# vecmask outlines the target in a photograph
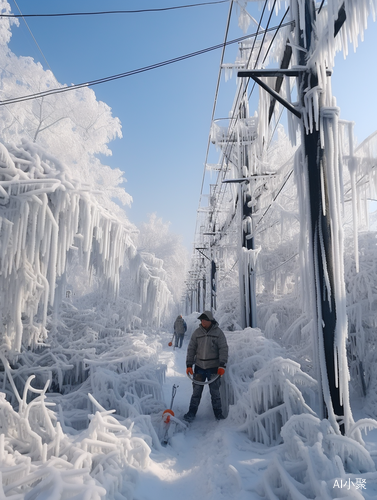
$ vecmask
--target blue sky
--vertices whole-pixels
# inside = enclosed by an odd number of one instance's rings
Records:
[[[193,239],[213,104],[221,52],[217,50],[206,54],[148,72],[93,87],[98,99],[107,103],[122,123],[123,138],[110,144],[114,156],[103,161],[125,172],[127,190],[134,198],[132,209],[127,209],[128,218],[137,225],[148,219],[148,214],[155,212],[165,221],[171,221],[171,230],[182,235],[184,244],[190,249]],[[43,54],[39,50],[23,21],[18,28],[14,28],[10,47],[17,55],[30,56],[39,61],[47,68],[46,60],[60,83],[67,84],[84,82],[146,66],[219,44],[223,41],[229,7],[227,3],[164,12],[51,18],[28,18],[27,23]],[[338,53],[332,79],[333,92],[341,109],[341,118],[355,121],[355,135],[360,142],[377,129],[376,68],[377,26],[370,20],[367,32],[354,55],[352,46],[346,60]],[[136,0],[78,1],[16,0],[22,14],[147,9],[199,3],[185,0]],[[221,100],[216,117],[227,115],[232,103],[236,87],[235,78],[226,83],[223,77],[220,88]],[[244,35],[237,25],[237,16],[232,16],[229,40]],[[226,50],[224,62],[234,63],[236,46]],[[258,21],[261,13],[258,3],[252,3],[248,9]],[[15,2],[10,0],[13,11],[18,13]]]

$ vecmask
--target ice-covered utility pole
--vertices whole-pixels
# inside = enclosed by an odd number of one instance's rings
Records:
[[[328,199],[328,181],[326,177],[326,170],[323,165],[324,159],[324,153],[320,137],[321,131],[319,123],[316,127],[306,128],[303,137],[303,156],[307,173],[310,211],[311,241],[315,281],[316,285],[316,303],[318,334],[322,336],[327,376],[321,369],[322,389],[324,384],[328,384],[334,413],[338,418],[344,415],[343,407],[339,390],[337,368],[335,364],[334,347],[337,316],[334,288],[334,265],[331,247],[333,238]],[[299,66],[306,66],[305,54],[310,51],[312,42],[314,44],[313,28],[315,21],[315,5],[313,0],[305,0],[305,16],[296,16],[296,38],[303,50],[299,51]],[[302,72],[297,77],[300,103],[304,109],[306,95],[318,86],[318,77],[316,69],[313,65]],[[324,405],[324,416],[328,417],[328,408]],[[319,115],[321,115],[321,101],[319,101]],[[300,24],[300,18],[304,20],[304,25]],[[309,106],[313,106],[312,101],[308,100]],[[321,349],[320,341],[317,349]],[[296,12],[300,12],[298,6]]]
[[[344,296],[340,292],[343,276],[339,275],[340,266],[333,257],[344,259],[336,250],[339,233],[338,221],[335,215],[337,203],[333,195],[330,203],[330,192],[335,192],[333,175],[336,177],[337,161],[336,153],[338,109],[324,102],[324,94],[319,82],[318,65],[312,60],[309,65],[308,59],[315,51],[319,43],[316,31],[316,13],[314,0],[291,0],[291,8],[295,31],[294,36],[296,57],[295,66],[289,69],[288,64],[283,64],[279,70],[239,71],[238,76],[251,77],[277,101],[281,103],[300,120],[302,133],[301,162],[303,188],[301,206],[307,206],[309,214],[308,227],[309,232],[308,265],[312,267],[309,272],[314,293],[313,304],[314,317],[313,356],[322,393],[322,418],[329,418],[335,428],[339,425],[340,432],[345,432],[343,422],[349,420],[349,411],[348,393],[344,385],[344,374],[345,346],[339,340],[346,329],[347,322]],[[269,87],[259,76],[281,76],[297,78],[298,106],[294,106],[281,97],[279,93]],[[334,36],[337,35],[346,17],[343,3],[334,24]],[[292,57],[286,49],[287,60]]]
[[[310,212],[311,249],[313,260],[313,273],[315,284],[315,294],[318,332],[317,361],[323,397],[323,416],[327,418],[334,414],[340,425],[340,429],[343,434],[345,430],[342,422],[348,401],[344,401],[344,396],[340,382],[342,377],[338,363],[338,354],[335,349],[337,330],[341,324],[347,324],[346,311],[337,300],[335,264],[334,259],[334,242],[338,236],[335,229],[336,221],[332,216],[329,199],[329,191],[332,181],[329,177],[329,157],[331,146],[321,139],[327,133],[324,129],[327,121],[339,118],[337,108],[324,108],[323,103],[323,95],[320,91],[316,64],[310,64],[299,75],[297,79],[300,103],[306,116],[315,115],[314,100],[310,99],[310,93],[319,89],[319,108],[317,112],[319,118],[315,126],[309,127],[303,122],[303,157],[307,175]],[[303,7],[303,2],[295,0],[296,4],[296,38],[302,48],[299,52],[299,66],[306,66],[306,54],[313,52],[312,44],[319,43],[315,33],[316,21],[315,1],[305,0],[304,15],[299,16],[299,9]],[[344,3],[335,24],[334,36],[336,36],[345,19]],[[344,281],[344,276],[337,277]],[[335,135],[338,127],[335,125]],[[304,108],[310,106],[311,110]],[[336,168],[336,162],[332,167]]]
[[[241,300],[241,323],[244,328],[257,326],[256,294],[255,273],[249,250],[254,250],[254,237],[251,236],[253,231],[252,207],[251,205],[252,199],[248,182],[241,182],[239,186],[239,193],[241,217],[241,245],[239,261],[240,296]],[[239,163],[239,174],[241,178],[249,175],[250,164],[249,153],[249,145],[247,140],[241,136],[238,139],[238,145],[240,150],[238,155]],[[244,97],[240,106],[239,113],[240,119],[246,122],[249,117],[249,110],[246,89],[243,92]]]

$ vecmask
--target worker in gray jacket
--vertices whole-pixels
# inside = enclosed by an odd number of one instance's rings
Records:
[[[218,374],[220,378],[209,384],[212,406],[216,420],[224,419],[222,411],[220,393],[221,378],[224,374],[228,357],[228,347],[225,335],[219,327],[217,322],[210,311],[204,311],[198,318],[202,323],[193,333],[190,340],[187,351],[186,364],[187,368],[186,373],[192,375],[194,380],[193,385],[193,393],[190,402],[189,411],[184,415],[184,419],[190,422],[195,418],[201,398],[204,386],[195,383],[195,381],[204,382],[211,379],[214,375]]]

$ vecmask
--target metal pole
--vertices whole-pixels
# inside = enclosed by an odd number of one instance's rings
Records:
[[[211,312],[216,309],[216,295],[217,291],[216,287],[217,275],[217,271],[216,264],[214,260],[212,260],[211,263]]]
[[[203,278],[203,290],[202,305],[202,309],[203,311],[206,310],[206,277],[204,273]]]
[[[254,250],[254,237],[249,238],[253,223],[252,214],[253,210],[250,202],[252,199],[249,183],[243,181],[240,185],[241,223],[241,251],[240,260],[241,264],[240,269],[241,299],[243,306],[241,307],[243,327],[256,327],[257,325],[255,272],[250,257],[250,250]],[[247,175],[252,174],[249,172],[250,164],[248,146],[247,141],[245,145],[242,137],[238,136],[238,140],[242,142],[239,151],[239,173],[241,178],[245,178],[243,167],[246,167]],[[248,105],[245,92],[245,98],[240,109],[240,119],[245,121],[248,117]]]
[[[322,390],[327,386],[330,392],[331,402],[335,414],[338,418],[344,415],[344,408],[340,403],[341,399],[339,389],[336,382],[337,378],[334,353],[335,330],[337,321],[337,315],[334,290],[334,267],[331,244],[332,240],[332,233],[331,220],[329,216],[327,178],[323,167],[324,155],[320,140],[320,124],[317,130],[314,126],[312,131],[306,131],[303,136],[304,155],[308,177],[311,233],[314,274],[317,278],[315,286],[318,336],[322,336],[326,370],[322,368],[320,373]],[[313,38],[312,28],[315,24],[315,5],[313,0],[305,0],[305,26],[300,26],[297,18],[298,33],[301,45],[304,46],[304,33],[306,37],[305,47],[308,53]],[[304,101],[305,93],[318,85],[318,77],[315,69],[312,66],[298,76],[298,86],[301,104],[305,106]],[[329,411],[323,399],[323,417],[328,417]],[[306,65],[304,52],[300,51],[300,59],[299,64]],[[321,366],[320,346],[318,352],[313,355],[317,357],[317,365]]]

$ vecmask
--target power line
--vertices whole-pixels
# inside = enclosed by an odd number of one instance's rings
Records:
[[[246,87],[243,92],[241,86],[239,88],[237,97],[235,100],[235,104],[230,122],[229,129],[231,128],[230,133],[229,131],[227,142],[224,148],[223,157],[225,161],[229,160],[233,149],[234,144],[230,143],[230,139],[236,127],[238,121],[240,117],[239,115],[242,103],[243,98],[246,94],[248,82],[247,81]],[[265,37],[266,30],[261,29],[261,25],[265,10],[267,6],[267,0],[265,0],[264,6],[261,14],[257,29],[257,32],[253,35],[254,39],[246,65],[247,68],[250,63],[253,53],[257,38],[259,34],[264,33],[263,41],[260,48],[262,47]],[[221,193],[221,187],[220,188],[220,192],[217,199],[217,207],[221,206],[220,199],[221,194],[223,200],[226,190],[226,186]],[[224,164],[223,160],[218,176],[219,179],[221,176]],[[217,217],[216,212],[216,206],[213,212],[213,218],[215,222]],[[254,67],[256,67],[258,60],[260,52],[259,51]],[[276,0],[274,4],[275,6]]]
[[[212,2],[205,2],[193,4],[178,6],[159,8],[128,10],[101,11],[93,12],[80,12],[58,13],[36,14],[1,14],[0,18],[1,17],[8,18],[30,17],[28,18],[37,17],[56,17],[79,16],[104,15],[111,14],[135,14],[140,13],[161,12],[182,9],[219,4],[228,3],[230,0],[220,0]]]
[[[237,110],[237,106],[235,106],[232,117],[230,121],[232,125],[232,130],[224,148],[225,150],[222,156],[229,160],[230,155],[234,145],[230,143],[230,138],[233,131],[234,130],[239,119],[239,113],[241,102],[247,91],[247,87],[250,80],[250,77],[243,92],[240,87],[237,97],[235,101],[240,103]],[[270,29],[268,28],[276,2],[275,0],[268,20],[266,30],[260,30],[261,25],[267,3],[267,0],[266,0],[258,25],[257,32],[254,36],[254,41],[249,56],[246,67],[249,65],[255,45],[257,36],[263,33],[263,38],[254,66],[255,69],[262,51],[262,47],[265,40],[265,35]],[[288,7],[277,28],[274,27],[275,33],[268,47],[262,63],[264,63],[271,48],[277,34],[280,29],[290,23],[283,23],[289,11],[289,7]],[[249,100],[255,87],[255,82],[249,94],[248,98]],[[219,198],[225,196],[225,188],[222,193],[219,193]],[[214,214],[215,222],[216,220],[216,214]],[[218,206],[222,205],[219,201]],[[263,218],[265,214],[261,217]],[[219,174],[220,176],[221,170]],[[257,225],[259,225],[259,221]]]
[[[232,0],[229,7],[228,16],[227,20],[223,46],[220,62],[218,76],[213,106],[211,120],[211,125],[212,125],[216,109],[219,90],[221,78],[222,68],[223,61],[225,53],[225,49],[227,45],[227,39],[229,31],[230,23],[232,12],[233,4],[233,0]],[[206,170],[206,164],[207,166],[209,152],[211,140],[211,134],[209,134],[207,143],[207,147],[204,165],[200,195],[200,199],[202,197]],[[199,200],[199,205],[200,207],[201,200]]]
[[[230,45],[247,39],[256,35],[245,35],[245,36],[226,42],[184,55],[147,66],[122,73],[82,83],[60,88],[52,89],[41,92],[13,98],[0,101],[0,105],[12,104],[56,94],[66,92],[71,90],[83,88],[109,82],[115,80],[125,78],[137,74],[149,71],[172,64],[200,55],[222,48],[226,45]],[[266,31],[273,31],[277,28],[270,28]],[[290,21],[283,26],[291,25]]]
[[[17,0],[13,0],[16,7],[20,13],[19,15],[12,15],[12,17],[15,17],[22,18],[32,38],[48,67],[51,71],[53,74],[53,72],[45,56],[40,47],[31,30],[29,26],[24,18],[25,17],[22,13],[16,1]],[[9,17],[11,16],[5,15],[1,16],[4,17]]]
[[[286,264],[292,260],[297,256],[300,254],[298,252],[293,255],[287,260],[283,262],[274,268],[273,269],[269,269],[264,272],[257,274],[256,277],[259,277],[265,275],[274,271],[278,269]]]

